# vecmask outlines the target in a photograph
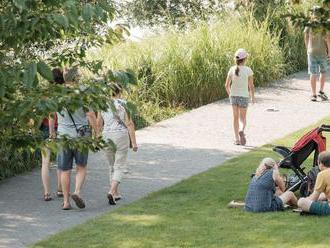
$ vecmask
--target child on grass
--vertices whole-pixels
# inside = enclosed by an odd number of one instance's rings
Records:
[[[235,136],[235,145],[246,145],[246,139],[244,132],[246,127],[246,117],[249,100],[250,97],[253,104],[255,102],[254,91],[253,76],[253,72],[250,67],[245,65],[248,55],[248,53],[243,49],[238,49],[235,54],[235,61],[236,65],[231,67],[226,80],[225,87],[231,103],[233,111],[233,124]],[[239,119],[242,123],[242,127],[240,131]]]

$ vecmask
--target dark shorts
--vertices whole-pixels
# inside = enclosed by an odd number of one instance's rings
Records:
[[[249,99],[248,97],[234,96],[230,96],[230,101],[231,105],[233,105],[237,106],[241,108],[247,108],[249,103]]]
[[[330,209],[329,205],[327,201],[316,201],[318,202],[313,202],[310,207],[309,212],[316,215],[330,215]]]
[[[60,148],[58,152],[57,157],[58,169],[63,171],[70,170],[72,169],[73,165],[73,159],[74,159],[76,164],[80,166],[85,166],[87,165],[88,157],[88,151],[87,153],[83,153],[79,151],[76,149]]]

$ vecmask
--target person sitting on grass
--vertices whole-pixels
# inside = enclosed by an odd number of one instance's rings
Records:
[[[330,215],[330,205],[329,207],[330,201],[330,152],[323,151],[319,155],[318,160],[318,164],[320,171],[317,176],[316,183],[315,182],[314,192],[309,196],[305,198],[300,198],[298,202],[298,207],[302,209],[305,213],[306,212],[317,215]]]
[[[284,192],[285,190],[285,184],[279,172],[277,163],[271,158],[264,158],[261,162],[257,169],[255,174],[251,180],[245,200],[245,210],[252,212],[258,212],[279,211],[284,210],[284,204],[293,205],[297,206],[297,199],[293,192],[289,191]]]

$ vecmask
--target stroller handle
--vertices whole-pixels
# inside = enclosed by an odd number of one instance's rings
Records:
[[[326,125],[324,124],[320,126],[319,131],[320,132],[324,131],[329,132],[330,132],[330,125]]]

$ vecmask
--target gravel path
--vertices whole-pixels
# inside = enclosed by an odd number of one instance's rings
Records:
[[[86,201],[87,208],[83,210],[61,211],[61,200],[56,198],[48,203],[42,200],[42,188],[39,170],[9,179],[0,182],[0,248],[9,247],[25,247],[38,241],[50,235],[83,222],[100,214],[136,200],[143,197],[149,193],[171,185],[185,178],[220,164],[230,158],[277,139],[298,129],[314,123],[330,114],[329,107],[329,102],[321,102],[313,103],[309,101],[309,83],[305,72],[294,74],[292,79],[275,84],[273,87],[257,90],[257,104],[249,108],[248,119],[247,138],[248,142],[246,147],[234,146],[231,122],[231,107],[226,100],[213,103],[183,114],[137,132],[137,136],[140,149],[138,153],[130,153],[130,171],[121,187],[124,198],[116,207],[111,207],[107,204],[106,195],[108,187],[108,169],[103,153],[91,154],[90,158],[88,179],[83,190],[83,196]],[[277,108],[277,112],[266,111],[270,108]],[[51,171],[54,180],[56,171],[54,167]],[[55,190],[55,179],[52,186]]]

